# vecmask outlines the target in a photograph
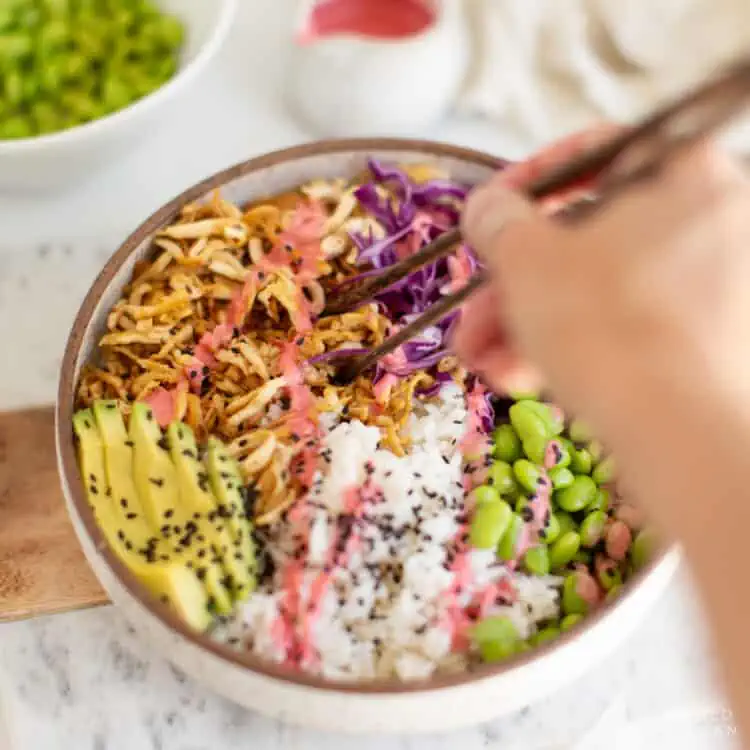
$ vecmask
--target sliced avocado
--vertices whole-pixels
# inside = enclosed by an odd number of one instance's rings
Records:
[[[207,591],[192,571],[180,564],[172,563],[138,563],[130,566],[134,573],[153,595],[170,605],[187,624],[198,631],[205,631],[211,623],[212,617],[208,605],[209,599]]]
[[[150,562],[154,562],[160,553],[160,541],[151,526],[144,512],[135,486],[133,474],[133,450],[126,431],[124,422],[116,401],[101,401],[94,402],[93,411],[103,449],[106,479],[114,509],[113,518],[117,525],[115,533],[124,543],[128,550],[133,550]]]
[[[167,444],[149,406],[137,402],[133,406],[129,426],[131,440],[134,444],[134,470],[135,482],[145,512],[154,527],[159,529],[162,536],[171,541],[165,554],[192,569],[198,571],[217,612],[222,615],[231,611],[232,605],[229,592],[223,581],[224,574],[220,563],[214,561],[215,555],[209,544],[211,523],[205,517],[193,511],[189,503],[182,501],[176,468],[167,449]],[[186,539],[190,544],[184,544]]]
[[[217,500],[220,516],[227,519],[233,542],[235,554],[241,555],[244,568],[248,571],[248,580],[235,581],[235,596],[239,599],[246,599],[254,589],[256,582],[256,559],[251,524],[246,515],[240,491],[242,479],[238,464],[221,441],[213,437],[208,440],[208,448],[206,462],[212,489]]]
[[[210,523],[205,527],[207,539],[214,551],[214,560],[220,561],[228,578],[228,587],[232,590],[243,590],[250,585],[252,578],[242,555],[236,551],[227,521],[219,512],[216,499],[211,488],[208,474],[200,460],[193,431],[188,425],[181,423],[173,423],[168,427],[167,434],[171,454],[177,473],[182,503],[193,513],[198,513]]]
[[[121,514],[113,500],[106,476],[104,445],[95,420],[93,411],[86,409],[76,413],[73,418],[73,427],[78,440],[78,459],[86,494],[97,521],[113,551],[127,565],[150,592],[160,598],[166,597],[177,612],[191,627],[201,631],[206,629],[211,621],[206,594],[195,575],[181,565],[146,562],[126,545],[130,541],[117,534],[121,525]]]

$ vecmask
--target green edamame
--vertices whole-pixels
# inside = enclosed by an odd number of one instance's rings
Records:
[[[563,583],[562,598],[562,606],[563,612],[567,615],[573,614],[586,615],[589,609],[589,605],[578,593],[579,578],[580,574],[576,572],[567,575]]]
[[[500,499],[500,494],[494,486],[484,485],[486,486],[480,486],[473,490],[472,497],[476,506],[491,502],[498,502]]]
[[[589,443],[587,447],[592,459],[594,465],[598,464],[604,457],[604,448],[601,442],[594,440]]]
[[[622,585],[622,574],[618,567],[614,561],[602,561],[597,564],[596,571],[596,578],[604,591],[610,591],[613,587]]]
[[[494,446],[494,455],[498,459],[512,465],[517,460],[522,457],[522,450],[521,441],[511,424],[502,424],[496,428],[493,436]]]
[[[556,436],[562,433],[564,429],[564,417],[561,410],[548,404],[542,402],[531,400],[525,400],[520,402],[529,409],[535,412],[544,422],[550,436]]]
[[[535,646],[539,646],[552,641],[559,637],[560,631],[557,627],[551,626],[547,626],[531,636],[529,640],[531,645]]]
[[[550,566],[552,570],[559,570],[572,561],[580,547],[580,537],[578,533],[574,531],[567,531],[559,536],[555,542],[549,547],[549,556]]]
[[[572,441],[579,444],[587,443],[593,439],[593,434],[589,427],[582,421],[578,419],[574,419],[571,423],[568,432]]]
[[[516,560],[518,547],[518,542],[524,529],[524,520],[517,514],[513,514],[507,529],[500,541],[497,548],[498,557],[506,561]]]
[[[603,485],[609,483],[614,479],[615,471],[615,464],[613,456],[607,456],[595,467],[591,475],[593,480],[599,485]]]
[[[520,459],[513,463],[513,472],[518,482],[522,488],[530,493],[534,494],[544,482],[544,478],[543,470],[538,466],[526,459]]]
[[[556,467],[548,470],[548,475],[552,483],[553,489],[563,489],[573,484],[575,476],[568,467]]]
[[[561,632],[567,632],[571,630],[583,620],[583,615],[579,614],[568,614],[561,620],[560,624],[560,628]]]
[[[589,477],[584,475],[579,475],[574,478],[573,483],[567,487],[554,493],[554,498],[558,506],[562,509],[569,512],[577,512],[582,510],[592,503],[596,496],[597,491],[597,487],[593,480]]]
[[[518,488],[512,466],[507,462],[500,460],[495,460],[490,468],[488,479],[489,482],[499,495],[511,495],[517,492]]]
[[[596,546],[602,539],[604,533],[604,529],[608,518],[606,513],[600,510],[595,510],[587,515],[581,524],[580,529],[581,543],[583,547],[592,548]]]
[[[529,573],[539,576],[544,576],[550,573],[550,567],[549,554],[547,549],[544,545],[540,545],[527,550],[524,556],[524,566]]]
[[[594,501],[587,508],[588,511],[601,511],[606,513],[610,506],[610,492],[600,487],[597,491]]]
[[[469,542],[473,547],[487,549],[496,547],[507,530],[513,516],[510,506],[503,500],[483,503],[476,508],[469,530]]]
[[[511,406],[509,410],[509,416],[511,424],[522,441],[523,442],[535,438],[547,440],[554,436],[553,435],[547,424],[533,409],[528,406],[528,402],[518,402]]]
[[[593,465],[593,460],[591,454],[586,448],[581,448],[583,449],[575,450],[571,456],[571,462],[569,467],[574,473],[586,475],[591,473]]]
[[[544,463],[548,442],[546,438],[538,437],[532,437],[522,441],[523,448],[523,452],[532,463],[540,465]]]
[[[471,631],[471,638],[478,648],[483,659],[488,662],[495,662],[503,660],[511,656],[516,652],[521,640],[515,625],[508,617],[490,617],[479,622]]]
[[[33,136],[57,131],[98,118],[127,106],[135,100],[152,92],[175,74],[185,31],[179,20],[162,12],[144,0],[117,3],[102,0],[7,0],[0,3],[0,106],[3,116],[0,138],[5,139]]]
[[[645,567],[651,559],[656,545],[656,538],[654,532],[647,528],[645,528],[636,534],[631,547],[630,553],[630,557],[634,570],[638,571]]]
[[[570,531],[578,531],[578,524],[572,516],[565,511],[557,510],[553,514],[558,523],[560,532],[561,535]]]
[[[561,532],[561,527],[556,513],[550,513],[549,521],[545,527],[540,533],[541,538],[548,544],[553,543],[559,536]]]

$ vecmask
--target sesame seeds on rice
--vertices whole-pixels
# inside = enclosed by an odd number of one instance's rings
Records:
[[[493,588],[507,592],[507,598],[498,596],[482,614],[504,614],[511,618],[523,638],[534,632],[536,624],[557,617],[559,578],[522,576],[497,563],[494,550],[464,550],[470,575],[461,575],[455,567],[456,547],[467,513],[462,482],[464,462],[457,446],[467,427],[466,397],[458,386],[446,385],[435,400],[417,406],[409,424],[412,449],[402,458],[378,446],[381,431],[358,421],[338,422],[329,417],[323,453],[327,456],[308,496],[287,516],[264,529],[262,552],[272,558],[271,574],[261,579],[258,589],[222,630],[221,637],[274,662],[287,662],[290,651],[297,654],[296,666],[327,678],[349,680],[395,677],[406,680],[427,678],[434,673],[464,669],[472,654],[465,649],[452,649],[458,633],[451,625],[451,608],[467,608],[476,597]],[[290,590],[286,577],[291,569],[299,569],[298,590]],[[465,583],[456,591],[459,575]],[[289,647],[290,638],[297,643],[297,649]],[[360,488],[354,501],[352,488]]]

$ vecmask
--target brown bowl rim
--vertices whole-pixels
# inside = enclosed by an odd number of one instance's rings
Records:
[[[248,652],[242,652],[191,629],[169,608],[150,594],[112,552],[100,531],[86,500],[79,474],[71,425],[75,390],[74,367],[83,343],[85,331],[98,303],[122,265],[142,242],[175,216],[182,206],[239,177],[286,162],[311,156],[348,152],[410,151],[457,159],[492,168],[499,168],[505,161],[482,151],[429,140],[393,138],[363,138],[322,140],[279,150],[247,160],[218,172],[187,189],[156,211],[131,233],[106,263],[83,300],[69,336],[62,360],[56,408],[56,436],[59,449],[59,469],[68,489],[68,495],[85,530],[98,552],[130,595],[163,623],[193,645],[205,650],[232,666],[244,668],[266,677],[301,686],[328,691],[367,694],[401,694],[446,689],[497,676],[525,666],[583,636],[601,620],[611,614],[622,600],[629,598],[667,554],[666,549],[644,570],[637,575],[618,599],[588,617],[581,626],[549,643],[497,665],[480,665],[460,674],[436,676],[423,681],[405,682],[394,679],[354,682],[333,680],[298,672],[262,659]]]

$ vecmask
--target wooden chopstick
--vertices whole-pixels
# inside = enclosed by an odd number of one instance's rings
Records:
[[[575,157],[536,179],[524,190],[529,199],[538,200],[562,190],[604,175],[597,188],[597,200],[582,202],[563,212],[559,218],[567,222],[581,221],[630,184],[651,177],[679,150],[705,137],[725,124],[747,106],[750,99],[750,56],[740,60],[722,75],[700,86],[599,146]],[[412,256],[388,268],[349,291],[344,291],[325,309],[325,314],[353,309],[425,265],[447,255],[462,239],[460,229],[455,229],[444,234]],[[337,375],[337,382],[349,382],[384,356],[442,318],[462,303],[488,280],[487,273],[480,271],[459,291],[443,298],[415,320],[366,354],[356,356],[342,366]],[[629,158],[618,167],[617,159],[626,153]]]

